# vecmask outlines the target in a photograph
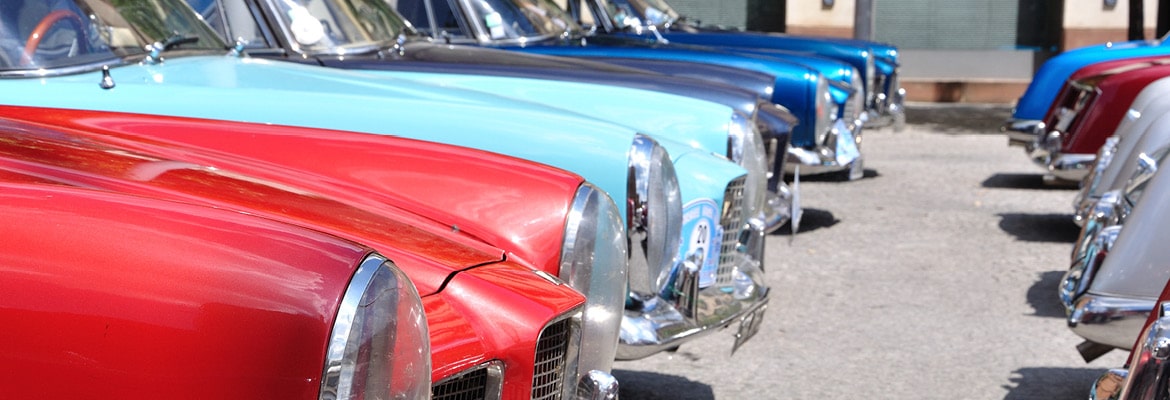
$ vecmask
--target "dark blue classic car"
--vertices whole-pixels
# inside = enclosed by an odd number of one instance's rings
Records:
[[[676,12],[665,0],[570,0],[568,9],[578,21],[592,21],[589,25],[598,31],[618,35],[646,37],[665,43],[711,46],[742,52],[772,55],[779,51],[791,54],[806,54],[826,57],[846,62],[858,70],[864,83],[865,99],[868,113],[866,127],[893,123],[899,126],[905,123],[903,104],[905,93],[898,82],[898,52],[895,46],[876,42],[841,38],[798,36],[776,33],[746,32],[702,24]]]
[[[637,38],[587,34],[567,13],[549,0],[399,0],[395,8],[412,22],[418,30],[449,43],[483,45],[538,54],[586,58],[608,61],[620,60],[623,65],[639,67],[667,60],[718,65],[751,70],[772,75],[774,79],[771,92],[760,94],[786,108],[804,122],[793,131],[787,166],[791,173],[799,163],[801,174],[844,172],[851,178],[861,178],[863,161],[859,148],[860,139],[855,133],[863,108],[863,91],[855,87],[856,69],[847,64],[827,59],[817,59],[812,67],[795,60],[804,58],[791,55],[746,55],[707,47],[665,44]],[[673,76],[690,68],[686,63],[667,66],[655,64],[658,71]],[[850,77],[842,80],[828,78],[826,74],[835,77]],[[705,79],[720,79],[708,74]]]

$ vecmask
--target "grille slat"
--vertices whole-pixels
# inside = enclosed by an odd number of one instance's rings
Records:
[[[742,176],[729,183],[725,191],[721,222],[723,230],[722,243],[719,264],[716,271],[716,284],[726,284],[732,281],[734,258],[733,254],[737,249],[739,237],[745,225],[744,217],[745,187],[747,176]]]
[[[561,397],[565,375],[566,356],[568,349],[571,333],[571,323],[570,319],[564,319],[546,327],[539,338],[534,366],[532,400],[559,400]]]
[[[471,370],[457,377],[446,380],[432,387],[432,400],[481,400],[487,398],[488,378],[488,372],[486,367],[480,367],[474,370]]]

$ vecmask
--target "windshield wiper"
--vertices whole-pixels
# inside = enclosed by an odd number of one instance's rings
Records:
[[[147,46],[148,54],[145,62],[149,64],[154,64],[162,61],[161,57],[161,53],[181,45],[197,43],[200,39],[198,36],[176,34]]]

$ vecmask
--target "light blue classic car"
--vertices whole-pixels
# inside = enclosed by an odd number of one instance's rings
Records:
[[[294,3],[274,0],[250,2],[242,0],[187,0],[223,37],[246,41],[245,52],[251,56],[371,72],[453,88],[468,89],[553,106],[625,125],[656,138],[666,138],[726,157],[749,170],[749,197],[765,196],[761,189],[767,184],[774,192],[766,210],[749,210],[752,221],[762,221],[770,231],[780,227],[795,212],[786,196],[794,196],[777,175],[768,183],[768,176],[774,169],[776,147],[782,152],[793,126],[791,114],[759,100],[754,93],[720,84],[666,76],[580,60],[529,55],[477,47],[434,44],[422,36],[407,34],[411,26],[381,0],[311,0]],[[309,15],[332,33],[313,42],[295,34],[289,15]],[[761,133],[766,132],[773,142],[761,141]],[[242,10],[240,17],[227,17]]]
[[[374,74],[329,69],[242,57],[237,48],[232,53],[211,28],[181,0],[62,0],[49,2],[29,0],[0,3],[0,88],[0,104],[145,113],[324,128],[409,137],[482,149],[536,161],[576,172],[618,200],[630,243],[630,291],[617,358],[639,358],[674,346],[711,329],[742,323],[737,345],[754,334],[769,297],[760,266],[763,235],[747,222],[747,211],[760,207],[745,195],[748,170],[688,144],[649,137],[627,127],[582,116],[568,111],[478,92],[450,89]],[[293,29],[315,29],[298,24]]]
[[[587,35],[568,14],[549,0],[398,0],[395,7],[420,30],[436,38],[457,44],[476,44],[538,54],[595,59],[610,62],[619,60],[622,65],[639,67],[639,61],[650,66],[660,60],[667,60],[735,67],[768,74],[775,77],[771,91],[762,95],[789,110],[804,123],[793,131],[787,167],[793,173],[798,163],[802,174],[844,172],[849,178],[860,178],[864,170],[855,123],[863,111],[862,92],[852,82],[860,83],[859,75],[851,65],[824,58],[808,65],[800,63],[797,56],[745,55],[706,47],[662,44],[640,39],[603,35]],[[656,71],[668,74],[685,73],[688,66],[681,64],[674,69]]]
[[[1170,46],[1165,45],[1165,40],[1150,40],[1115,43],[1109,43],[1079,48],[1067,51],[1047,60],[1035,74],[1025,92],[1018,101],[1009,120],[1005,122],[1003,129],[1021,138],[1043,134],[1043,119],[1067,79],[1077,70],[1091,64],[1106,61],[1152,56],[1170,55]]]
[[[742,52],[771,55],[778,51],[786,53],[816,55],[846,62],[860,72],[864,87],[867,116],[866,127],[893,124],[897,127],[904,124],[904,103],[905,93],[898,80],[898,53],[896,47],[878,42],[841,38],[800,36],[777,33],[748,32],[701,24],[677,12],[664,0],[631,1],[627,0],[570,0],[567,7],[577,20],[591,20],[598,31],[610,34],[643,37],[666,43],[702,45]]]

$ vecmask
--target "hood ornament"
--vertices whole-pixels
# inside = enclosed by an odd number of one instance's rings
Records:
[[[109,65],[102,66],[102,77],[99,86],[103,89],[111,89],[115,87],[115,83],[111,76]]]

